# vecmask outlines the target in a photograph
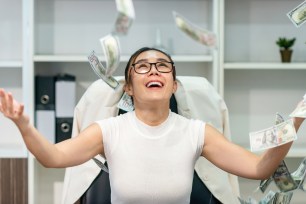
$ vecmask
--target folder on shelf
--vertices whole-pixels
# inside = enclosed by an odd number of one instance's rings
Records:
[[[55,86],[55,104],[56,110],[55,108],[56,126],[56,143],[71,138],[73,118],[74,110],[76,102],[76,89],[75,76],[67,74],[61,74],[57,76],[56,75]]]
[[[35,124],[38,131],[42,133],[50,142],[55,143],[55,87],[54,85],[55,81],[54,76],[36,76],[35,79],[35,112],[36,120]]]

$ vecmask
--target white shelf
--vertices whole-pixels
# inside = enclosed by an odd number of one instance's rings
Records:
[[[250,69],[255,70],[291,70],[306,70],[306,63],[297,63],[293,62],[289,63],[282,63],[272,62],[270,63],[266,62],[262,63],[258,62],[237,62],[233,63],[225,63],[224,65],[224,69],[228,70],[235,69],[239,69],[246,70]]]
[[[20,61],[0,61],[0,69],[3,68],[22,68],[22,62]]]
[[[34,62],[88,62],[87,56],[85,55],[35,55],[33,58]],[[174,62],[212,62],[214,58],[210,55],[173,55],[171,56]],[[124,56],[121,56],[121,62],[126,62],[128,61],[130,56],[126,55],[122,55]],[[105,61],[105,57],[103,56],[98,56],[101,61]]]

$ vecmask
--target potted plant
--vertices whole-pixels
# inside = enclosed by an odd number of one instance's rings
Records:
[[[282,62],[291,62],[291,58],[293,50],[290,48],[294,45],[296,38],[289,39],[284,37],[280,37],[276,42],[280,49],[281,58]]]

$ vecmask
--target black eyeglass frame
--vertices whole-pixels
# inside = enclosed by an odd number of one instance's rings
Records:
[[[169,73],[173,71],[174,63],[175,62],[164,61],[160,61],[158,62],[152,63],[146,62],[142,62],[134,63],[131,65],[134,69],[135,73],[140,74],[146,74],[150,72],[152,68],[152,65],[155,65],[156,70],[161,73]],[[146,72],[140,73],[136,71],[135,65],[140,64],[142,63],[144,64],[147,63],[145,64],[150,64],[150,67],[148,71]],[[169,71],[160,71],[156,65],[158,63],[164,63],[162,62],[166,63],[170,63],[171,65],[171,70]]]

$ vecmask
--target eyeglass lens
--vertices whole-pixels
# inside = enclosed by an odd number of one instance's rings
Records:
[[[158,62],[154,63],[142,62],[140,63],[138,63],[134,64],[134,68],[136,73],[145,74],[143,73],[148,73],[151,69],[153,65],[154,65],[157,70],[158,71],[162,73],[168,73],[172,71],[172,68],[173,66],[171,62]]]

